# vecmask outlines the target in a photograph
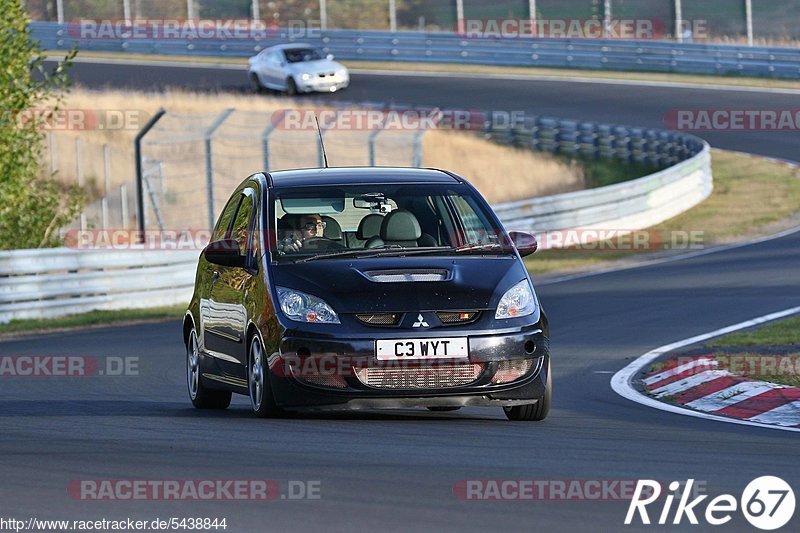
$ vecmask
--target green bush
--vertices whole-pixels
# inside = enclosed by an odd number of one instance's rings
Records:
[[[29,19],[19,0],[0,0],[0,57],[4,58],[0,78],[0,249],[33,248],[58,245],[57,229],[71,221],[79,214],[85,202],[85,196],[79,188],[63,186],[49,176],[45,176],[41,166],[44,143],[44,127],[58,108],[68,84],[66,72],[76,54],[74,49],[51,71],[46,70],[43,63],[45,56],[38,43],[31,39],[28,28]]]

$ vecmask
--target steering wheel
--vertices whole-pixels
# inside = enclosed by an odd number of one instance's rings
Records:
[[[309,237],[303,241],[303,249],[316,250],[339,249],[345,248],[344,246],[330,239],[323,237]]]

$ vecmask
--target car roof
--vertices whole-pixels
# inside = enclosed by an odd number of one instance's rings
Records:
[[[276,50],[306,49],[308,48],[312,49],[317,48],[307,43],[288,43],[284,44],[277,45],[267,48],[267,50],[275,51]]]
[[[319,168],[270,172],[268,176],[272,187],[316,186],[327,185],[384,184],[422,183],[460,183],[459,179],[452,175],[440,170],[432,169],[393,167],[337,167],[335,168]]]

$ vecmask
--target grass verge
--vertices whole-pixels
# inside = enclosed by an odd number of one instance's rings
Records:
[[[385,62],[369,61],[341,60],[347,67],[354,70],[382,70],[402,72],[438,72],[462,74],[525,76],[533,78],[584,78],[602,80],[638,81],[650,83],[674,83],[763,88],[790,89],[800,90],[800,81],[752,77],[682,74],[629,71],[607,71],[587,69],[574,69],[519,67],[505,67],[485,65],[468,65],[441,63]],[[81,51],[78,57],[135,61],[152,61],[175,62],[208,65],[241,65],[244,69],[247,65],[247,58],[240,57],[230,58],[191,56],[157,55],[86,51]],[[54,58],[59,57],[53,53]]]
[[[585,249],[571,248],[543,250],[526,258],[526,265],[532,274],[545,274],[555,272],[580,272],[608,266],[613,262],[636,259],[645,255],[681,253],[695,249],[741,241],[771,234],[799,223],[800,189],[800,172],[786,165],[737,153],[715,150],[713,154],[714,191],[709,198],[689,211],[649,229],[648,233],[658,244],[658,252],[654,251],[654,245],[631,249],[614,249],[610,244],[603,249]],[[685,238],[691,232],[695,232],[689,250]]]
[[[13,334],[87,327],[117,323],[145,321],[164,319],[178,319],[182,317],[187,307],[179,305],[174,306],[139,309],[127,309],[108,311],[93,311],[86,313],[47,319],[28,319],[14,320],[5,324],[0,324],[0,336],[9,336]]]
[[[770,323],[751,331],[737,332],[715,339],[707,344],[712,347],[721,348],[781,345],[779,346],[796,345],[800,352],[800,315]]]

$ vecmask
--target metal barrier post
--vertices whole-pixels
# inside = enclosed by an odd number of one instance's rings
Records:
[[[143,127],[136,136],[134,143],[135,151],[135,162],[137,190],[137,206],[138,228],[140,232],[139,238],[144,239],[145,224],[144,217],[145,212],[144,203],[143,174],[143,166],[141,148],[141,142],[144,137],[155,125],[167,111],[161,107],[156,113]]]
[[[204,139],[205,151],[206,175],[207,196],[208,208],[209,228],[213,228],[215,220],[214,195],[213,186],[213,179],[212,142],[214,133],[235,109],[229,108],[222,112],[214,121],[206,131]]]

